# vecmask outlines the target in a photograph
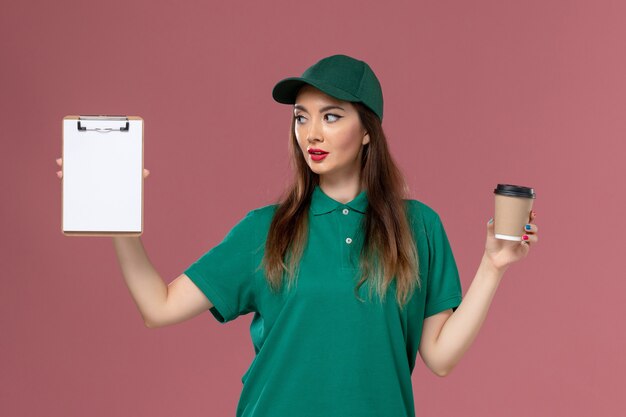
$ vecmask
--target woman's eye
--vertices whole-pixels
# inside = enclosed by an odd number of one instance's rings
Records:
[[[295,119],[297,123],[300,123],[300,117],[302,117],[301,115],[297,115],[293,117],[295,118],[293,119]]]
[[[333,114],[327,114],[327,116],[330,116],[336,118],[336,120],[340,119],[341,117],[337,115]]]

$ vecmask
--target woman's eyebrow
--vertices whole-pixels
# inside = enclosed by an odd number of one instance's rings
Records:
[[[321,113],[328,110],[333,109],[335,108],[340,109],[345,111],[345,109],[339,106],[335,105],[330,105],[322,108],[318,111]],[[298,104],[294,104],[294,109],[298,109],[308,112],[304,106]]]

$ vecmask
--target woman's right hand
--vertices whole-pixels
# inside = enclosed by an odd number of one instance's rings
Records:
[[[150,173],[150,171],[149,170],[144,168],[143,170],[143,174],[144,178],[147,178]],[[56,161],[58,165],[62,167],[62,158],[58,158]],[[60,171],[57,171],[57,176],[60,178],[62,178],[63,173],[61,169]]]

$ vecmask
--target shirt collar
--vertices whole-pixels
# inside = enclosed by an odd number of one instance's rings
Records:
[[[358,212],[365,213],[368,205],[367,195],[365,190],[363,190],[351,201],[347,203],[341,203],[331,198],[323,192],[319,185],[316,185],[312,194],[310,209],[313,215],[325,214],[345,205]]]

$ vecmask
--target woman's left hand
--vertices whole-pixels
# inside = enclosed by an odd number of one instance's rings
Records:
[[[535,213],[531,210],[529,217],[530,230],[524,229],[524,236],[528,236],[528,240],[523,240],[520,242],[497,239],[495,237],[494,227],[495,221],[487,224],[487,239],[484,256],[492,263],[495,268],[504,271],[513,263],[526,257],[530,250],[530,245],[538,242],[538,238],[537,234],[538,226],[531,222],[535,219]]]

